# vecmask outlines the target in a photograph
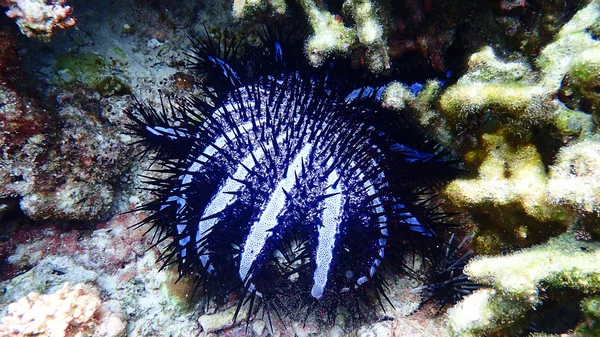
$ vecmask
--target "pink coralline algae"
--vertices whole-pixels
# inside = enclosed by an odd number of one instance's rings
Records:
[[[7,17],[15,19],[22,33],[30,37],[36,37],[46,41],[50,39],[54,31],[58,29],[65,29],[75,25],[76,21],[71,15],[73,10],[72,7],[67,5],[65,0],[53,0],[49,1],[39,0],[2,0],[0,4],[9,8],[6,12]]]

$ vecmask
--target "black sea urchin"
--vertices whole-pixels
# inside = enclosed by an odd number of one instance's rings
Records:
[[[435,231],[443,224],[444,213],[437,212],[433,201],[437,184],[453,176],[455,171],[441,149],[394,113],[381,108],[378,100],[379,90],[367,87],[358,88],[339,72],[299,67],[293,70],[281,44],[267,38],[263,40],[269,49],[245,53],[247,59],[237,57],[239,45],[229,41],[193,40],[192,65],[205,75],[205,85],[200,85],[207,98],[203,100],[190,97],[182,103],[157,110],[138,102],[129,114],[133,122],[129,127],[156,157],[164,177],[148,180],[156,200],[138,208],[151,213],[142,223],[151,223],[157,230],[159,240],[172,239],[162,257],[167,263],[177,262],[181,274],[196,273],[202,291],[222,294],[237,290],[243,295],[237,310],[243,303],[250,303],[250,313],[256,297],[268,309],[288,311],[301,308],[324,313],[333,321],[339,306],[357,307],[360,299],[387,297],[381,273],[384,263],[402,272],[411,272],[404,262],[407,253],[422,253],[439,242]]]

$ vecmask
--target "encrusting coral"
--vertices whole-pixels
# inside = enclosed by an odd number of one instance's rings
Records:
[[[71,287],[68,282],[54,294],[43,295],[33,292],[16,302],[11,303],[7,308],[7,316],[2,318],[0,326],[0,335],[5,336],[24,337],[29,336],[52,337],[77,337],[90,335],[108,337],[117,337],[125,335],[125,325],[120,318],[112,314],[106,309],[102,307],[102,301],[97,292],[88,286],[81,283]]]

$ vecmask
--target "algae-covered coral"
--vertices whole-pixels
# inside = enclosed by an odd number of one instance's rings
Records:
[[[473,175],[456,180],[447,186],[444,193],[455,205],[468,209],[477,221],[479,228],[475,241],[477,251],[490,253],[517,247],[526,247],[541,242],[565,230],[578,217],[599,211],[597,200],[599,191],[594,179],[598,174],[596,160],[598,143],[593,104],[568,107],[560,93],[570,86],[570,97],[594,98],[591,94],[572,89],[572,73],[593,73],[596,66],[590,54],[600,45],[590,30],[600,16],[599,3],[594,1],[578,12],[558,33],[555,40],[542,49],[532,65],[522,57],[503,61],[489,45],[470,56],[466,72],[456,83],[444,88],[439,81],[429,81],[418,95],[411,94],[404,85],[397,83],[389,86],[384,94],[384,104],[404,111],[459,154]],[[580,75],[588,82],[600,81],[598,77]]]
[[[448,320],[452,336],[479,336],[484,334],[518,332],[528,321],[529,317],[543,306],[543,302],[548,298],[554,300],[573,300],[583,296],[600,292],[600,243],[579,241],[572,234],[563,234],[540,245],[506,256],[474,258],[467,266],[464,272],[472,279],[493,289],[486,288],[476,292],[448,312]]]
[[[531,58],[516,54],[501,57],[502,51],[489,45],[470,55],[466,72],[453,84],[446,87],[438,80],[428,81],[420,93],[414,94],[404,84],[396,83],[389,86],[383,96],[384,104],[407,114],[461,156],[470,173],[447,185],[443,193],[452,204],[468,212],[476,222],[473,247],[477,254],[493,254],[489,257],[473,259],[465,268],[465,274],[472,280],[487,286],[471,295],[449,312],[448,321],[452,336],[499,336],[520,331],[531,320],[533,310],[544,310],[549,302],[558,303],[571,299],[580,299],[600,292],[598,237],[600,225],[600,187],[598,116],[600,77],[598,70],[599,41],[595,32],[600,16],[600,1],[591,1],[563,26],[552,41]],[[594,322],[594,296],[582,301],[582,307],[590,322]],[[581,323],[577,331],[593,337],[594,324]],[[492,255],[513,250],[512,255]]]

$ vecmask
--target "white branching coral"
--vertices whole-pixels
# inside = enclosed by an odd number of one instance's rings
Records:
[[[67,282],[56,293],[45,295],[33,292],[21,299],[8,305],[6,316],[2,318],[0,325],[0,336],[24,337],[29,336],[50,337],[77,337],[91,335],[109,337],[116,337],[123,336],[125,332],[125,325],[119,317],[102,308],[102,302],[97,292],[92,288],[80,283],[71,288]]]
[[[75,25],[76,21],[72,16],[72,8],[66,4],[66,0],[52,0],[48,1],[40,0],[3,0],[2,5],[9,8],[6,12],[7,17],[15,19],[22,33],[30,37],[36,37],[46,41],[50,40],[54,31],[58,29],[64,29]]]

